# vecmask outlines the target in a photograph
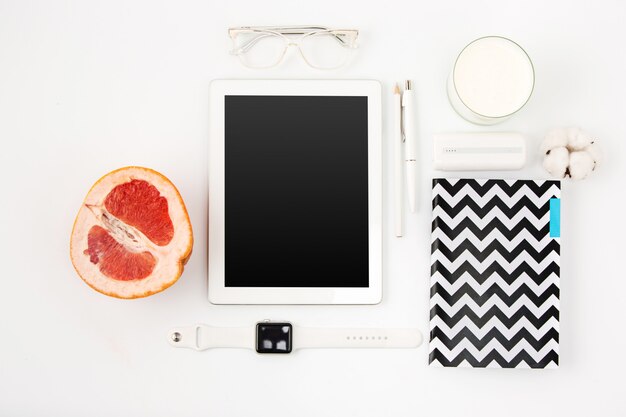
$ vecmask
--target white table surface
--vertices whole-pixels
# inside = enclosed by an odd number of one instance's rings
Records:
[[[277,1],[36,1],[0,0],[0,248],[2,272],[0,295],[0,415],[127,416],[265,416],[288,415],[311,416],[460,416],[626,415],[624,301],[626,278],[624,271],[624,164],[626,76],[626,3],[619,1],[463,1],[453,2]],[[394,81],[412,77],[418,91],[421,171],[419,213],[408,217],[406,238],[392,237],[392,143],[384,146],[384,300],[379,306],[211,306],[206,297],[206,270],[208,87],[211,78],[230,78],[374,78],[384,83],[384,140],[392,134],[391,88]],[[580,125],[597,136],[607,155],[605,163],[587,181],[563,184],[560,369],[553,371],[445,369],[427,367],[427,344],[415,350],[303,350],[289,356],[260,356],[251,351],[222,349],[200,353],[170,348],[165,339],[168,327],[199,322],[228,326],[247,325],[264,318],[284,318],[303,326],[419,326],[427,335],[430,219],[431,134],[448,131],[511,130],[528,134],[530,151],[535,150],[548,127]],[[196,235],[195,250],[179,282],[167,291],[145,299],[126,301],[106,297],[88,288],[76,275],[69,259],[69,236],[75,215],[91,183],[110,170],[135,163],[162,171],[178,186],[186,202]],[[537,86],[530,104],[514,118],[492,129],[472,126],[455,115],[445,96],[445,81],[456,53],[469,41],[486,34],[505,34],[524,46],[536,64]],[[292,50],[285,65],[275,70],[249,71],[228,53],[227,26],[254,24],[304,24],[310,23],[361,29],[361,48],[354,64],[336,72],[311,71]],[[541,178],[540,156],[533,152],[525,171],[472,174],[478,177]]]

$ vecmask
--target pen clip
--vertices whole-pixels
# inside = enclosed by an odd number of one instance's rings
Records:
[[[405,107],[403,102],[403,98],[401,95],[401,103],[402,103],[400,107],[400,128],[402,143],[406,143],[406,138],[404,126],[405,114]]]
[[[406,120],[405,108],[406,108],[404,95],[413,89],[413,84],[411,80],[405,80],[405,90],[401,94],[401,102],[400,121],[401,127],[400,125],[402,141],[404,143],[406,142],[405,127],[405,118]]]

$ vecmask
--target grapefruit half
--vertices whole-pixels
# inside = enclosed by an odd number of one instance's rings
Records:
[[[193,244],[192,228],[183,200],[175,186],[163,175],[151,169],[133,166],[121,168],[105,175],[94,184],[88,193],[76,217],[70,240],[70,258],[79,276],[92,288],[106,295],[121,298],[136,298],[148,296],[166,289],[178,280],[191,253]]]

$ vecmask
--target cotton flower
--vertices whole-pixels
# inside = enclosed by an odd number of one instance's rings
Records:
[[[594,169],[595,163],[593,159],[590,154],[583,150],[579,151],[575,151],[570,153],[569,158],[569,174],[572,179],[583,179]]]
[[[565,176],[567,169],[569,165],[569,152],[566,147],[562,146],[547,151],[543,162],[543,166],[552,176],[562,178]]]
[[[567,128],[567,135],[568,143],[567,145],[570,150],[582,150],[589,146],[592,142],[591,136],[585,132],[577,128]]]
[[[550,130],[541,144],[540,149],[544,154],[543,166],[552,176],[560,178],[569,177],[573,179],[585,179],[596,167],[601,158],[601,152],[598,145],[587,132],[575,127],[568,128],[558,128]]]
[[[541,145],[541,152],[545,153],[550,150],[559,147],[566,147],[568,143],[568,138],[566,130],[561,128],[556,128],[549,131]]]

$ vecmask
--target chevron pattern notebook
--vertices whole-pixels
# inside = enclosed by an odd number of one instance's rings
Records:
[[[431,365],[451,367],[554,368],[558,366],[560,251],[560,181],[452,179],[433,179],[430,311],[430,349],[429,361]]]

